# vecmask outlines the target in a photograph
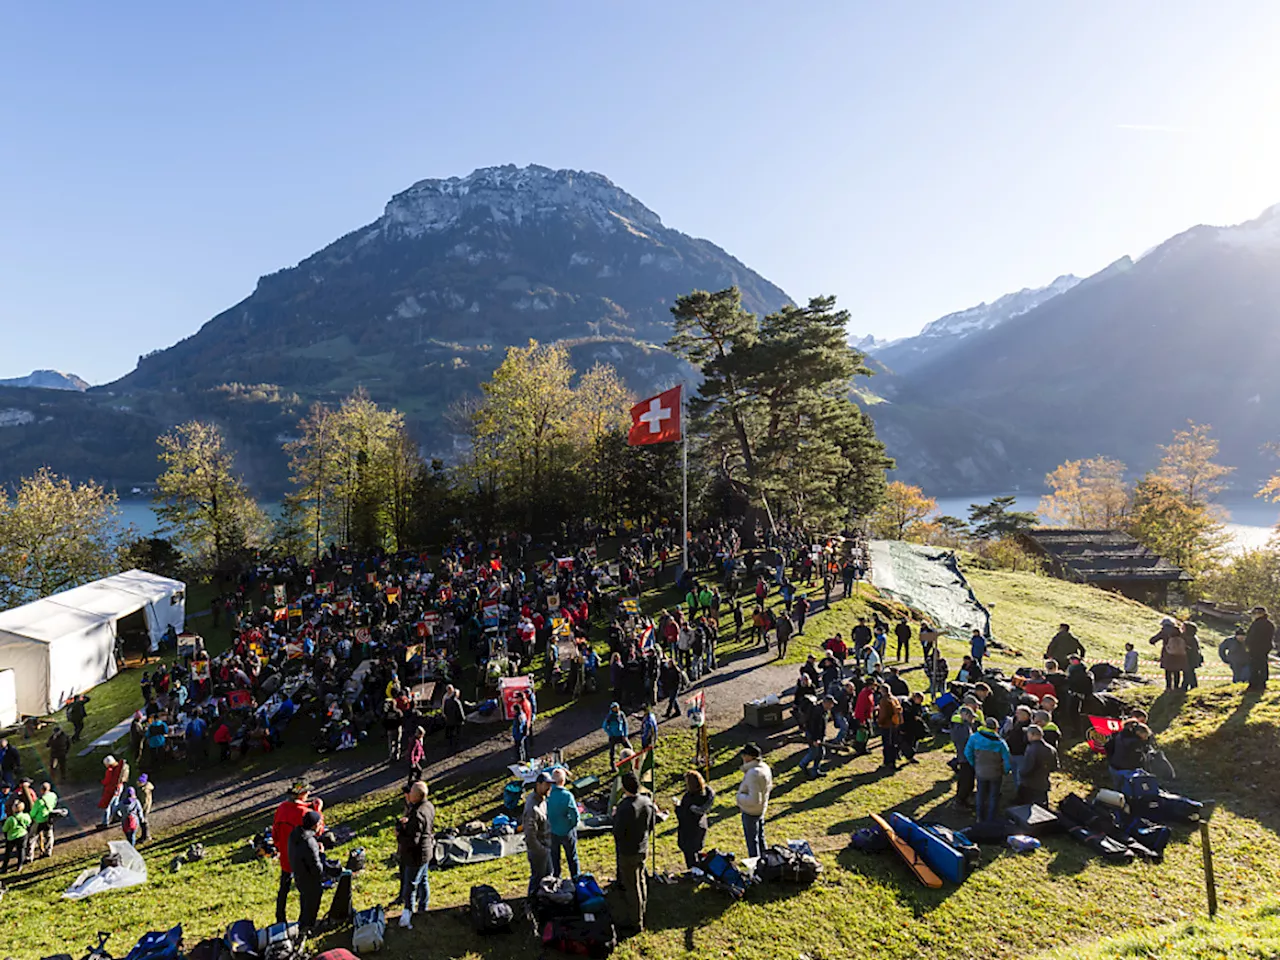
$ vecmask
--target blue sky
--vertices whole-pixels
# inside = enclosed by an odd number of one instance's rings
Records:
[[[1253,2],[801,4],[650,2],[642,5],[576,2],[107,4],[6,4],[0,29],[0,378],[52,366],[104,383],[130,371],[139,354],[173,343],[252,291],[257,277],[293,263],[377,216],[391,194],[422,178],[462,175],[481,165],[528,162],[601,171],[684,232],[714,240],[798,298],[833,292],[853,314],[855,332],[899,337],[938,316],[1068,272],[1087,273],[1200,222],[1237,223],[1280,201],[1280,3]]]

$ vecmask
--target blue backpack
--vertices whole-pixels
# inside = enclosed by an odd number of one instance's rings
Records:
[[[179,925],[166,932],[150,932],[144,935],[127,955],[125,960],[178,960],[183,936],[182,926]]]
[[[604,893],[600,886],[590,873],[581,873],[575,881],[575,899],[580,910],[584,913],[593,913],[603,912],[606,908],[606,902]]]

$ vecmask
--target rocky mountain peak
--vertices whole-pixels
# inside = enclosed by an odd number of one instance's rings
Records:
[[[522,167],[506,165],[479,169],[464,177],[422,180],[391,198],[376,228],[389,236],[415,237],[448,230],[472,215],[496,223],[522,224],[554,215],[582,217],[594,223],[605,234],[622,229],[641,231],[646,228],[663,229],[660,217],[601,174],[567,169],[555,170],[537,165]]]

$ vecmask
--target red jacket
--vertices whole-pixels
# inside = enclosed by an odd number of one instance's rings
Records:
[[[875,703],[874,699],[875,691],[871,685],[867,685],[858,693],[853,712],[854,719],[864,723],[869,722],[875,714]]]
[[[306,813],[317,808],[315,800],[304,802],[294,799],[290,799],[280,804],[275,813],[272,826],[272,840],[279,854],[280,866],[283,873],[292,873],[288,851],[288,837],[296,827],[300,826]],[[317,835],[323,832],[323,820],[316,830]]]

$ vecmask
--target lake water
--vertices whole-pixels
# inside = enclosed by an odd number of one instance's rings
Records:
[[[143,500],[121,500],[118,504],[122,525],[135,527],[139,536],[146,537],[157,535],[160,523],[150,502]],[[261,505],[270,517],[275,517],[278,513],[280,504],[269,503]]]
[[[1226,527],[1232,538],[1232,549],[1238,551],[1265,546],[1272,536],[1280,516],[1280,504],[1274,504],[1255,499],[1230,501],[1221,504],[1231,517]],[[938,498],[938,515],[947,515],[967,520],[971,504],[986,504],[999,494],[957,498]],[[1039,495],[1020,495],[1016,499],[1016,510],[1035,512],[1041,499]]]

